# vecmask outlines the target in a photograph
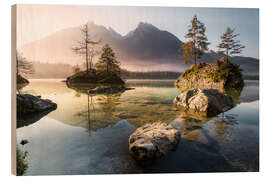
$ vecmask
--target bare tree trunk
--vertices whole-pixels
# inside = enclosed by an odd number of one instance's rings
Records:
[[[196,65],[197,63],[197,55],[196,52],[197,54],[195,43],[194,41],[194,61]]]
[[[89,61],[90,66],[89,68],[91,71],[93,67],[92,66],[92,61],[93,57],[94,56],[90,55],[90,63]]]
[[[227,60],[226,58],[227,62],[229,60],[228,51],[228,47],[226,50],[226,56]]]

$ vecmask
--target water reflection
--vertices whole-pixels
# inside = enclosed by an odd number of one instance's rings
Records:
[[[52,111],[54,110],[52,109],[48,109],[48,110],[40,112],[31,113],[23,116],[18,116],[17,114],[17,120],[16,125],[17,127],[15,128],[19,128],[30,125],[38,121],[43,117],[47,115]]]
[[[27,83],[19,83],[21,84],[16,84],[16,87],[17,93],[21,94],[21,92],[20,92],[24,87],[28,85]]]
[[[238,99],[240,103],[234,108],[216,117],[206,118],[173,109],[172,100],[179,93],[173,86],[173,82],[165,82],[172,85],[157,85],[163,82],[155,82],[148,86],[146,82],[132,83],[128,83],[130,87],[135,87],[135,90],[111,95],[100,94],[93,96],[87,93],[87,88],[67,88],[66,84],[59,81],[31,81],[29,85],[20,90],[36,95],[40,95],[44,98],[50,99],[58,104],[58,108],[39,121],[29,126],[18,129],[18,140],[29,139],[28,151],[31,156],[29,174],[78,174],[101,173],[129,173],[152,172],[203,172],[251,170],[258,171],[258,141],[258,113],[258,101],[253,101],[249,103],[242,103],[253,99],[258,100],[258,88],[253,84],[245,83],[245,87]],[[156,121],[161,121],[170,123],[182,131],[182,139],[176,152],[171,152],[153,166],[143,169],[134,163],[128,152],[128,137],[137,127]]]
[[[87,102],[87,106],[86,106],[75,113],[75,116],[79,117],[82,121],[87,121],[87,126],[85,126],[89,132],[89,134],[91,134],[91,130],[95,130],[99,128],[103,128],[116,123],[121,120],[121,119],[116,116],[115,114],[117,105],[121,104],[120,103],[120,98],[122,93],[108,94],[88,94],[89,90],[93,88],[93,86],[69,86],[71,85],[67,86],[72,89],[75,90],[75,97],[77,98],[81,98],[85,99],[85,102]]]
[[[214,123],[215,127],[215,131],[219,137],[220,139],[224,139],[229,137],[231,135],[231,131],[234,126],[238,125],[237,115],[235,114],[230,114],[224,115],[224,113],[222,113],[222,115],[218,118],[216,119]]]
[[[237,114],[233,114],[229,113],[230,114],[223,113],[218,116],[209,118],[202,116],[190,116],[192,115],[187,116],[187,115],[182,113],[182,115],[181,115],[173,121],[171,123],[172,125],[181,131],[183,136],[187,139],[191,141],[195,141],[202,140],[202,134],[201,134],[203,129],[208,128],[209,124],[208,126],[209,121],[213,122],[214,128],[216,133],[220,139],[224,139],[229,137],[233,128],[238,125]]]

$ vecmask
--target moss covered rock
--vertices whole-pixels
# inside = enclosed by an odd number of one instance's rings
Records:
[[[118,75],[113,73],[97,72],[93,70],[91,71],[85,71],[79,72],[67,78],[66,82],[68,83],[66,84],[109,84],[124,85],[125,83],[122,78]]]
[[[232,63],[225,58],[223,58],[215,62],[209,63],[204,63],[194,64],[188,69],[184,72],[181,75],[175,82],[175,86],[182,91],[199,88],[203,89],[205,88],[212,89],[216,89],[222,92],[232,88],[235,89],[242,89],[244,85],[244,82],[242,76],[241,70],[238,65]]]

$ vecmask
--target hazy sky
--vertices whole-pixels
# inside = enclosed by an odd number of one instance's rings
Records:
[[[174,34],[182,41],[187,41],[184,37],[191,20],[194,14],[197,14],[199,20],[206,24],[206,34],[211,43],[210,48],[216,50],[219,40],[219,38],[228,26],[235,29],[236,33],[240,33],[239,39],[246,47],[241,55],[259,58],[259,9],[243,9],[235,8],[231,9],[221,8],[189,8],[167,7],[126,7],[112,6],[108,7],[104,6],[74,6],[52,5],[18,5],[17,22],[17,44],[19,48],[24,44],[44,37],[58,30],[83,24],[89,21],[93,21],[99,25],[103,25],[106,27],[111,27],[118,32],[123,35],[134,29],[140,21],[150,23],[162,30],[166,30]]]

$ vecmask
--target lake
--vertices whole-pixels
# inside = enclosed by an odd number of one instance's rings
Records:
[[[127,85],[136,89],[112,95],[102,95],[90,96],[85,92],[85,88],[77,89],[68,88],[60,79],[31,79],[29,85],[21,89],[19,93],[27,93],[35,95],[40,95],[44,98],[50,99],[58,105],[57,109],[31,124],[17,129],[17,143],[20,149],[28,152],[27,159],[29,166],[26,175],[88,174],[137,173],[216,172],[259,171],[259,80],[247,80],[235,107],[224,113],[212,118],[202,118],[180,112],[173,107],[172,101],[179,93],[171,80],[128,80]],[[172,151],[152,165],[147,167],[142,167],[133,160],[128,151],[128,137],[138,127],[148,123],[157,121],[167,122],[181,129],[182,138],[176,150]],[[24,138],[30,142],[23,146],[19,144]]]

